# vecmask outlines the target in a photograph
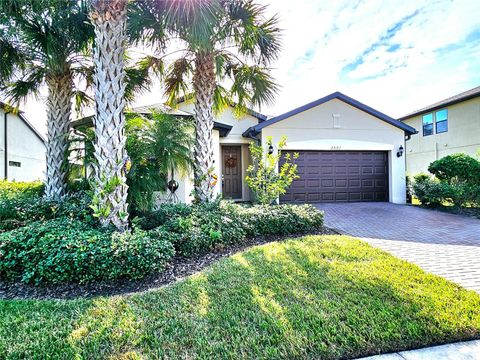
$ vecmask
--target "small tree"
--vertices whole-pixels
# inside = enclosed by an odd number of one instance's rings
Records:
[[[283,164],[279,165],[282,156],[281,151],[286,146],[286,137],[282,137],[277,146],[278,152],[270,151],[273,147],[273,141],[271,137],[267,137],[267,148],[266,152],[262,146],[252,143],[250,145],[250,151],[252,158],[253,164],[248,167],[247,171],[247,175],[245,179],[248,185],[256,195],[256,202],[266,205],[272,204],[280,195],[284,194],[293,181],[299,177],[297,174],[297,166],[293,161],[299,157],[298,153],[294,153],[293,157],[288,153],[283,156],[284,160]]]

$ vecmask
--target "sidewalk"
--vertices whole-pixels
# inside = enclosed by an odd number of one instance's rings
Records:
[[[476,340],[472,341],[469,341],[437,346],[415,350],[401,352],[374,356],[360,359],[358,360],[480,360],[480,340]]]

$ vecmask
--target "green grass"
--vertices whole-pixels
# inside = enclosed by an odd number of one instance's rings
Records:
[[[342,236],[310,236],[299,239],[259,246],[220,261],[204,271],[163,289],[137,295],[69,301],[0,301],[0,359],[35,358],[141,359],[158,358],[250,358],[254,359],[291,358],[345,358],[424,346],[480,337],[480,295],[465,290],[439,277],[427,274],[417,267],[395,258],[355,239]]]

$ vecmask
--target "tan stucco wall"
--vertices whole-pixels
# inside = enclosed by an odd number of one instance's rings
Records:
[[[427,172],[428,166],[431,162],[450,154],[462,152],[470,155],[475,156],[480,148],[480,97],[446,107],[448,110],[448,132],[423,136],[422,129],[422,118],[424,114],[405,120],[405,123],[417,129],[419,133],[412,136],[410,140],[406,142],[407,170],[407,174],[412,175],[422,172]]]
[[[366,113],[339,100],[335,99],[300,113],[262,129],[262,140],[264,145],[267,137],[271,136],[276,144],[283,135],[287,136],[287,150],[381,150],[388,151],[389,157],[389,165],[390,201],[396,203],[405,203],[405,157],[398,158],[396,154],[400,145],[404,145],[404,131],[380,120]],[[339,114],[338,127],[334,127],[333,114]]]
[[[44,144],[19,116],[12,113],[8,113],[7,118],[7,151],[8,161],[13,161],[22,163],[20,167],[11,166],[7,164],[7,168],[8,180],[23,181],[43,180],[45,175],[46,167],[46,160],[45,155],[46,149]],[[0,108],[0,175],[2,179],[6,176],[4,168],[5,160],[4,123],[4,110]]]

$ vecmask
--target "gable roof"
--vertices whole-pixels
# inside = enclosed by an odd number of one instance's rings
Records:
[[[248,108],[246,108],[246,113],[258,119],[259,123],[260,122],[266,121],[268,117],[267,116],[256,111],[252,109]],[[177,103],[178,104],[185,102],[186,102],[186,97],[184,96],[182,96],[178,98]],[[233,107],[235,106],[235,103],[231,103],[230,106]]]
[[[315,107],[334,99],[338,99],[371,115],[387,123],[403,130],[408,134],[414,134],[418,132],[412,127],[386,115],[364,104],[337,91],[329,95],[309,103],[285,113],[267,120],[246,130],[243,134],[243,136],[248,137],[255,136],[259,134],[263,128],[291,117],[297,114]]]
[[[480,96],[480,86],[479,86],[445,99],[415,111],[404,116],[398,120],[403,120],[428,112],[444,107],[475,98]]]
[[[23,111],[18,109],[17,111],[13,112],[12,109],[16,108],[6,103],[0,101],[0,108],[4,110],[5,112],[9,113],[13,113],[17,115],[33,133],[44,143],[47,141],[44,138],[38,131],[26,118]]]

